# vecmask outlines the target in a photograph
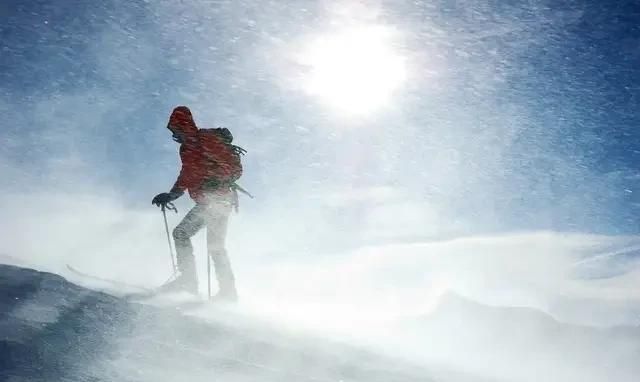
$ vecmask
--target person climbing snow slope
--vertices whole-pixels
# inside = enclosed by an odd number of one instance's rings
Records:
[[[235,183],[243,173],[241,158],[247,151],[232,144],[233,136],[227,128],[202,129],[196,126],[191,111],[185,106],[178,106],[172,112],[167,127],[171,131],[174,140],[180,144],[179,150],[182,166],[177,180],[169,192],[161,193],[153,197],[152,204],[163,207],[183,195],[186,190],[196,204],[173,230],[178,272],[173,280],[160,287],[158,291],[185,291],[198,294],[198,282],[195,259],[191,239],[201,228],[207,228],[207,251],[214,265],[219,291],[213,299],[234,302],[238,299],[234,275],[225,246],[228,221],[231,210],[238,207],[238,190],[243,190]]]

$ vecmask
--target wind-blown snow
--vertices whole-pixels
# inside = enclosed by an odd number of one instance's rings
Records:
[[[633,380],[632,376],[638,372],[634,358],[638,353],[638,261],[638,238],[539,232],[461,238],[419,243],[369,246],[344,252],[294,256],[273,255],[267,262],[258,242],[231,249],[241,291],[241,310],[243,316],[284,329],[356,344],[383,353],[432,366],[432,370],[458,370],[478,376],[516,380],[600,381],[614,375],[617,381]],[[8,235],[4,244],[13,249],[5,262],[21,263],[66,274],[69,279],[94,288],[113,287],[68,274],[63,264],[69,263],[100,276],[147,286],[157,285],[169,275],[169,253],[162,240],[162,224],[157,213],[128,211],[98,198],[74,199],[74,207],[84,200],[94,211],[92,221],[84,221],[73,229],[80,233],[73,246],[64,245],[55,227],[70,227],[77,212],[61,198],[59,204],[51,203],[41,212],[43,229],[36,242],[17,235]],[[40,222],[31,220],[35,215],[25,215],[6,230],[33,231]],[[206,320],[216,319],[217,312],[197,308],[191,314]],[[204,249],[200,238],[196,238],[196,253],[202,266]],[[56,320],[56,313],[46,313],[44,320]],[[204,270],[201,265],[201,291],[204,291]],[[119,227],[126,221],[137,222],[133,226]]]
[[[3,335],[0,341],[0,377],[9,381],[27,380],[32,381],[68,380],[169,381],[181,380],[209,381],[213,378],[229,381],[288,381],[292,379],[302,381],[424,381],[429,379],[421,368],[316,338],[312,340],[263,327],[238,323],[230,324],[233,311],[216,310],[217,315],[227,318],[226,322],[207,322],[182,315],[172,309],[158,309],[133,303],[81,288],[67,282],[59,276],[0,264],[0,284],[2,288],[0,326]]]

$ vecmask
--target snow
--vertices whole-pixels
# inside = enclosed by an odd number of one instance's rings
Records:
[[[316,339],[310,341],[302,337],[275,331],[254,324],[250,329],[239,323],[208,322],[183,315],[170,308],[161,308],[125,302],[112,296],[78,287],[56,275],[12,266],[0,265],[0,282],[3,292],[0,298],[0,326],[3,336],[0,342],[2,357],[0,376],[9,381],[67,380],[170,381],[178,380],[209,381],[213,378],[229,381],[422,381],[429,380],[421,368],[353,348]],[[222,310],[216,313],[224,317],[232,313]],[[57,319],[52,320],[51,311],[57,311]]]
[[[299,373],[301,365],[285,363],[291,353],[273,354],[272,346],[284,346],[296,354],[323,349],[356,368],[360,361],[351,348],[399,361],[383,361],[381,369],[365,378],[379,378],[390,369],[401,374],[408,369],[393,362],[406,363],[411,370],[420,369],[419,375],[450,380],[481,379],[519,381],[605,381],[612,377],[619,381],[633,381],[639,370],[636,360],[640,350],[636,281],[638,277],[638,238],[540,232],[493,236],[479,236],[431,242],[370,246],[313,260],[280,258],[258,268],[242,262],[237,266],[243,276],[240,305],[233,308],[201,305],[176,314],[171,307],[185,298],[178,296],[149,300],[145,306],[130,306],[111,297],[74,286],[51,274],[15,287],[20,299],[6,308],[11,318],[2,325],[14,325],[16,320],[31,328],[60,327],[74,332],[77,319],[68,313],[80,304],[97,308],[86,314],[93,319],[104,314],[103,301],[116,317],[133,309],[140,315],[158,311],[159,317],[125,321],[126,334],[115,335],[107,366],[98,356],[96,373],[134,373],[140,380],[162,380],[161,376],[205,378],[208,369],[200,361],[222,362],[230,380],[255,377],[252,370],[266,374]],[[67,272],[66,277],[93,289],[117,291],[120,286],[83,278]],[[164,372],[157,362],[167,362],[174,357],[183,357],[186,367]],[[26,277],[30,271],[4,266],[3,278],[13,280]],[[266,348],[270,357],[243,359],[236,345],[250,353]],[[329,360],[313,378],[335,369],[335,360]],[[137,281],[151,286],[156,276],[139,274]],[[101,268],[104,277],[112,276],[116,266]],[[120,323],[104,330],[111,332],[123,330]],[[237,365],[237,370],[229,372],[227,362]],[[611,273],[613,261],[621,264]]]

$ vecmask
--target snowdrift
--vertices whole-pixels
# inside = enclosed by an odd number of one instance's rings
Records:
[[[1,380],[58,381],[212,381],[429,381],[425,372],[415,366],[316,338],[305,338],[292,333],[278,332],[265,328],[206,322],[171,309],[126,302],[113,296],[76,286],[58,275],[6,265],[0,265],[0,373]]]

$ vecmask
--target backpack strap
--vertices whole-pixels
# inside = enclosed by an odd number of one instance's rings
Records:
[[[232,206],[237,214],[239,209],[239,204],[238,191],[248,196],[253,199],[254,198],[250,193],[240,186],[238,185],[234,182],[229,186],[232,192]]]
[[[255,197],[246,190],[236,183],[234,183],[236,182],[232,183],[230,187],[232,190],[237,192],[238,191],[246,195],[252,199]]]
[[[248,152],[244,148],[228,143],[228,145],[236,155],[244,155]]]

